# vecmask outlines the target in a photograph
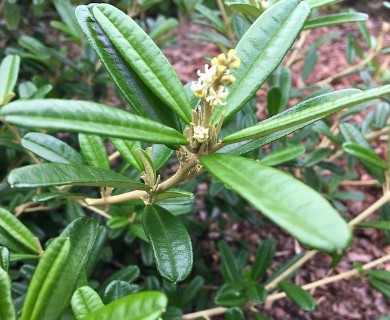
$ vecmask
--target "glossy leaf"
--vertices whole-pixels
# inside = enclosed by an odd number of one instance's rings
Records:
[[[57,275],[56,282],[50,295],[46,298],[45,307],[41,314],[41,319],[58,319],[68,305],[74,292],[77,288],[78,282],[85,272],[85,267],[88,260],[96,238],[98,230],[98,225],[96,221],[88,217],[83,217],[73,221],[61,234],[60,237],[68,237],[70,240],[69,254],[60,274]]]
[[[363,161],[372,165],[380,169],[387,170],[388,166],[375,152],[370,149],[355,143],[351,142],[347,142],[342,145],[344,151],[351,155],[356,157],[359,159],[363,160]]]
[[[1,267],[4,271],[8,272],[9,268],[10,260],[10,253],[8,249],[6,247],[0,246],[0,269]]]
[[[351,89],[344,91],[344,90],[339,94],[347,93],[351,94],[329,101],[328,96],[317,97],[321,102],[321,98],[324,98],[324,102],[315,105],[307,104],[309,102],[299,104],[283,113],[261,122],[254,126],[242,130],[228,136],[223,139],[223,142],[228,143],[262,137],[284,129],[290,128],[303,123],[308,124],[312,123],[328,115],[339,111],[347,107],[363,102],[371,100],[390,93],[390,85],[372,89],[360,92]]]
[[[63,270],[63,268],[69,254],[70,248],[70,238],[58,237],[51,242],[40,261],[35,271],[27,292],[22,312],[21,320],[48,320],[50,319],[41,317],[42,313],[45,309],[47,299],[50,297],[57,284],[57,279]]]
[[[133,166],[139,171],[142,171],[143,164],[135,150],[142,147],[140,143],[136,141],[125,140],[114,138],[109,139],[121,155],[123,157]]]
[[[132,293],[133,293],[133,290],[130,284],[127,282],[119,280],[113,280],[107,287],[104,294],[103,299],[105,304],[112,302]]]
[[[12,286],[11,279],[7,272],[0,267],[0,292],[1,296],[0,303],[0,319],[9,320],[16,320],[17,316],[14,302],[12,296]]]
[[[305,147],[302,145],[289,145],[291,146],[286,146],[279,149],[273,150],[262,158],[261,158],[259,162],[264,165],[271,166],[273,166],[281,164],[295,159],[299,157],[305,153]]]
[[[99,295],[91,287],[85,286],[77,289],[73,295],[71,301],[72,309],[75,316],[77,320],[83,319],[93,313],[96,312],[104,307],[104,305]]]
[[[280,287],[293,302],[300,308],[306,311],[310,311],[314,310],[316,305],[315,301],[309,292],[294,284],[290,283],[286,281],[281,281],[279,284]]]
[[[3,107],[1,111],[4,121],[14,125],[34,128],[49,129],[60,131],[79,132],[126,139],[167,144],[187,144],[187,141],[183,135],[177,131],[173,129],[152,121],[119,109],[113,108],[97,103],[73,100],[44,99],[46,100],[35,99],[37,100],[17,101],[13,102]]]
[[[101,309],[82,319],[85,320],[100,320],[127,319],[130,314],[132,319],[147,320],[157,320],[167,306],[167,298],[162,292],[146,291],[126,296],[107,305]]]
[[[154,144],[152,148],[152,153],[151,157],[155,166],[156,170],[160,169],[170,158],[173,152],[173,150],[164,145],[158,144]]]
[[[85,164],[84,158],[74,149],[67,144],[60,140],[52,136],[46,134],[33,132],[25,135],[22,139],[21,143],[23,147],[39,156],[39,157],[44,159],[50,162],[76,164]]]
[[[181,221],[164,208],[157,206],[153,206],[147,205],[143,213],[143,222],[145,233],[152,247],[155,261],[159,272],[161,276],[172,282],[177,282],[186,279],[192,270],[193,258],[191,240],[185,227]]]
[[[39,253],[36,240],[34,236],[29,229],[28,229],[11,213],[4,208],[0,208],[0,245],[7,247],[9,250],[20,253]]]
[[[264,275],[265,275],[267,270],[271,263],[275,253],[276,245],[275,241],[271,239],[266,239],[261,242],[261,244],[256,251],[256,255],[251,270],[250,276],[252,280],[257,281]]]
[[[88,165],[95,167],[110,170],[110,165],[106,148],[101,137],[96,135],[86,134],[80,133],[78,136],[79,145]]]
[[[31,188],[47,186],[73,185],[88,186],[123,188],[146,190],[148,188],[143,184],[135,182],[124,176],[114,172],[100,168],[96,168],[84,165],[74,164],[65,164],[57,163],[55,164],[44,164],[30,165],[12,170],[8,176],[8,181],[11,186],[18,187],[27,187]]]
[[[304,30],[314,29],[322,27],[330,26],[347,23],[351,22],[364,21],[368,19],[368,15],[364,13],[353,12],[349,12],[347,13],[342,13],[330,15],[325,16],[309,20],[305,23]]]
[[[103,295],[106,289],[106,288],[112,281],[117,280],[121,280],[130,283],[134,281],[138,278],[140,274],[140,270],[138,266],[132,265],[125,267],[114,273],[110,276],[103,282],[99,288],[98,293],[102,295]]]
[[[255,161],[241,157],[223,154],[212,154],[201,157],[201,162],[211,174],[251,203],[257,209],[299,240],[310,247],[329,252],[337,252],[346,248],[349,244],[351,236],[351,231],[345,222],[324,198],[301,182],[281,171],[262,165]],[[311,214],[316,211],[316,215]]]
[[[166,104],[159,99],[128,64],[125,59],[112,43],[94,17],[91,11],[91,6],[78,6],[76,9],[76,17],[83,31],[105,67],[124,97],[137,113],[140,115],[176,129],[180,130],[180,124],[176,114],[167,107],[161,108]]]
[[[159,98],[187,124],[191,121],[191,112],[188,99],[181,83],[176,73],[166,58],[157,46],[136,22],[123,12],[113,6],[106,4],[100,4],[90,7],[94,17],[113,45],[118,51],[122,57],[134,71],[151,90]]]
[[[18,77],[20,61],[20,57],[15,55],[9,55],[3,59],[0,65],[0,106],[5,104],[11,100],[15,95],[13,91]]]
[[[248,141],[235,143],[231,145],[228,145],[221,149],[220,152],[232,153],[238,155],[246,153],[259,148],[271,142],[289,134],[313,122],[312,120],[307,122],[302,122],[286,129],[277,129],[273,134],[267,134],[262,137]],[[331,103],[342,97],[347,96],[353,93],[360,92],[357,90],[351,89],[349,90],[342,90],[329,93],[318,96],[304,101],[299,103],[291,108],[273,117],[273,121],[279,118],[308,109],[314,108],[327,102]],[[271,122],[271,119],[267,120]]]
[[[227,107],[226,118],[229,119],[242,108],[280,63],[285,55],[292,45],[296,37],[299,33],[310,11],[309,7],[306,2],[301,2],[297,0],[282,0],[265,11],[255,22],[244,35],[238,44],[236,50],[237,55],[241,60],[241,64],[239,69],[231,72],[237,79],[229,88],[229,95],[227,99]]]

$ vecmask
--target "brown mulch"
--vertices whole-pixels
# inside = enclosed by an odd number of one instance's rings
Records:
[[[289,299],[282,299],[259,307],[259,309],[272,319],[294,320],[299,319],[322,320],[356,319],[375,320],[384,315],[390,315],[390,301],[377,291],[373,290],[364,278],[355,277],[315,289],[312,293],[318,303],[315,311],[309,312],[300,311]],[[295,254],[305,250],[291,237],[283,232],[271,222],[262,217],[265,222],[263,227],[253,227],[248,221],[234,222],[225,214],[220,213],[227,220],[227,225],[224,230],[220,230],[218,226],[212,225],[209,232],[209,241],[205,241],[205,255],[210,255],[210,259],[215,261],[215,268],[218,268],[218,258],[215,252],[215,239],[222,235],[229,235],[228,240],[240,239],[250,243],[253,253],[261,240],[272,236],[277,242],[277,255],[272,270]],[[200,33],[200,27],[192,24],[181,26],[177,33],[177,40],[178,48],[165,50],[164,52],[173,65],[184,84],[197,78],[196,71],[203,68],[205,63],[204,56],[216,56],[220,52],[213,44],[196,42],[188,35]],[[327,28],[312,31],[306,41],[305,46],[332,32],[340,31],[341,35],[319,49],[320,59],[313,73],[306,83],[314,83],[346,69],[348,65],[345,56],[345,39],[349,31],[359,35],[357,27],[352,24],[342,26]],[[390,246],[383,233],[370,229],[365,229],[355,232],[354,242],[332,274],[338,274],[352,269],[355,262],[363,264],[372,261],[390,253]],[[302,285],[323,278],[329,271],[331,264],[331,257],[324,254],[318,254],[303,267],[294,278],[295,283]],[[361,187],[350,190],[358,190],[365,193],[365,201],[357,202],[348,201],[344,202],[348,209],[344,215],[350,218],[354,217],[378,199],[381,195],[381,189],[377,187]],[[336,89],[352,87],[361,82],[360,78],[357,74],[344,77],[333,82],[332,86]],[[383,19],[377,18],[368,20],[368,26],[376,37],[379,33]],[[292,67],[293,74],[300,75],[303,64],[301,61]],[[305,84],[299,76],[294,76],[293,81],[294,88]],[[383,154],[388,151],[385,143],[377,145],[378,153]],[[386,43],[390,45],[390,32],[386,36]],[[390,264],[379,266],[390,271]],[[264,101],[264,94],[259,96],[259,104]],[[370,219],[379,219],[376,212]],[[363,171],[361,179],[369,178]],[[264,106],[259,106],[259,112],[265,110]],[[204,215],[200,212],[200,219]]]

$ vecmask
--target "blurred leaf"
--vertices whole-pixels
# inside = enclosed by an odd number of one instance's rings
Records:
[[[273,151],[267,154],[262,158],[261,158],[259,162],[264,165],[270,166],[274,166],[282,164],[295,159],[301,156],[305,153],[305,147],[302,145],[290,145],[274,150]]]
[[[286,281],[281,281],[279,284],[280,287],[286,294],[297,306],[303,310],[307,311],[311,311],[315,309],[316,304],[315,301],[309,292],[294,284],[290,283]]]
[[[363,160],[363,161],[372,165],[380,169],[386,170],[389,166],[374,152],[372,150],[353,142],[347,142],[342,145],[344,151],[351,155],[356,157],[359,159]]]
[[[2,61],[0,65],[0,106],[5,104],[9,102],[15,95],[13,91],[18,77],[20,62],[20,57],[15,55],[7,55]]]
[[[383,230],[390,231],[390,221],[368,221],[366,222],[362,222],[357,224],[356,227],[365,228],[371,228]]]
[[[239,285],[231,283],[224,283],[218,290],[215,297],[215,303],[221,306],[226,307],[242,307],[246,304],[247,300],[247,298],[243,292],[243,288],[242,285]]]
[[[327,26],[331,26],[341,24],[347,23],[351,22],[364,21],[368,19],[368,15],[364,13],[353,12],[350,12],[346,13],[342,13],[329,15],[309,20],[305,23],[304,30],[314,29],[323,27]]]
[[[227,244],[225,241],[221,241],[219,242],[218,243],[218,248],[221,255],[221,261],[222,263],[221,268],[221,272],[223,275],[225,279],[223,279],[227,282],[239,283],[241,280],[241,276],[236,259],[231,249]]]
[[[268,238],[262,241],[260,245],[257,249],[255,259],[251,268],[251,273],[250,278],[254,281],[258,281],[261,277],[265,275],[268,268],[272,262],[275,253],[276,245],[274,240]]]
[[[317,63],[319,56],[318,52],[314,49],[310,49],[307,54],[304,61],[304,65],[302,71],[302,79],[306,82],[308,78],[313,71]]]

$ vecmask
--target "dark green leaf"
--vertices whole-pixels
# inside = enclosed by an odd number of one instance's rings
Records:
[[[361,160],[374,166],[380,169],[387,170],[388,166],[375,152],[370,149],[353,142],[347,142],[343,144],[343,150],[349,154],[356,157]]]
[[[268,115],[271,117],[279,113],[281,109],[282,99],[282,94],[281,90],[277,87],[273,87],[268,91],[267,96],[267,105]]]
[[[8,182],[15,187],[28,187],[30,188],[46,186],[72,185],[106,187],[123,188],[146,190],[148,187],[143,184],[135,182],[124,176],[111,171],[99,168],[90,167],[85,165],[55,163],[57,164],[43,164],[31,165],[15,169],[8,175]]]
[[[245,318],[244,314],[241,309],[237,307],[233,307],[233,308],[228,309],[225,314],[224,319],[225,320],[245,320]]]
[[[265,155],[264,157],[260,159],[260,163],[264,165],[271,166],[275,166],[295,159],[299,157],[305,153],[305,147],[302,145],[290,145],[292,146],[288,146],[277,149]]]
[[[390,231],[390,221],[369,221],[367,222],[362,222],[357,224],[356,227],[363,228],[372,228],[382,230]]]
[[[252,266],[251,271],[251,280],[258,281],[262,276],[266,274],[267,269],[270,265],[274,256],[276,245],[275,241],[271,239],[265,239],[257,249],[255,259]]]
[[[302,79],[306,82],[308,78],[313,71],[317,63],[319,56],[318,52],[314,49],[310,49],[307,54],[304,61],[304,65],[302,71]]]
[[[218,290],[215,297],[215,303],[221,306],[226,307],[242,307],[246,304],[247,300],[247,298],[243,292],[243,287],[244,286],[231,283],[224,283]]]
[[[1,267],[4,271],[8,272],[9,268],[10,259],[10,255],[9,251],[6,247],[0,246],[0,269]]]
[[[304,30],[306,30],[318,28],[327,26],[331,26],[345,23],[361,21],[364,21],[368,19],[368,15],[364,13],[352,12],[348,12],[350,13],[342,13],[325,16],[310,20],[305,23]]]
[[[114,280],[106,287],[105,292],[103,298],[104,303],[107,304],[123,297],[132,293],[133,293],[132,285],[127,282],[119,280]]]
[[[309,292],[294,284],[290,283],[286,281],[281,281],[279,284],[280,287],[293,302],[300,308],[306,311],[310,311],[314,310],[316,305],[315,301]]]
[[[351,237],[351,231],[345,222],[324,198],[306,185],[283,172],[260,164],[250,159],[224,154],[212,154],[201,157],[201,162],[212,175],[234,190],[253,205],[265,215],[305,244],[311,247],[328,252],[336,252],[344,249],[349,245]],[[311,214],[316,211],[316,215]]]
[[[371,286],[382,293],[385,297],[390,298],[390,284],[387,282],[385,282],[375,278],[370,278],[368,281]]]
[[[185,307],[193,301],[198,295],[204,284],[204,279],[200,276],[196,276],[188,285],[185,289],[181,296],[181,303],[183,307]]]
[[[390,271],[382,270],[371,270],[367,272],[368,275],[377,279],[385,281],[390,281]]]
[[[101,168],[108,170],[110,169],[110,165],[106,148],[101,137],[96,135],[80,133],[78,136],[79,144],[82,152],[86,160],[87,164],[94,167]]]
[[[11,279],[7,272],[5,271],[0,267],[0,291],[1,295],[0,304],[0,319],[9,320],[16,320],[17,316],[14,302],[12,296],[12,291],[11,293],[12,286]]]
[[[134,281],[138,278],[140,274],[140,270],[138,266],[132,265],[125,267],[118,271],[113,274],[104,281],[99,288],[98,293],[103,294],[106,288],[112,281],[117,280],[121,280],[130,283]]]
[[[43,100],[37,99],[24,101],[20,100],[11,103],[3,107],[1,111],[4,121],[15,125],[34,128],[51,129],[61,131],[79,132],[119,138],[149,142],[173,144],[187,144],[188,142],[182,134],[175,130],[155,122],[130,113],[122,110],[113,108],[97,103],[73,100],[67,100],[47,99]]]
[[[147,205],[143,213],[143,222],[145,233],[152,247],[155,260],[158,270],[163,277],[170,281],[175,282],[181,281],[188,277],[192,269],[193,259],[191,240],[187,231],[181,221],[164,208],[157,206],[153,206]]]
[[[116,138],[112,138],[110,139],[112,143],[119,152],[121,155],[123,157],[133,166],[139,171],[143,171],[143,164],[135,150],[141,148],[141,146],[140,142],[127,140],[124,140]]]
[[[238,265],[235,257],[232,251],[225,241],[219,241],[218,246],[221,256],[222,263],[221,268],[222,272],[220,272],[224,275],[226,283],[227,282],[232,282],[239,283],[241,279],[241,275],[239,271]]]
[[[112,78],[127,101],[139,115],[146,117],[176,129],[180,130],[180,124],[177,117],[174,112],[167,107],[161,107],[166,105],[143,81],[129,65],[121,54],[107,36],[92,14],[89,6],[78,6],[76,10],[76,16],[83,31],[105,67]]]

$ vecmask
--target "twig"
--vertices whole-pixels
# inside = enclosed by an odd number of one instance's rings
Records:
[[[82,206],[102,216],[107,219],[111,219],[113,217],[110,215],[104,211],[91,205],[87,205],[87,204],[82,201],[84,200],[79,200],[78,203]]]
[[[110,162],[118,158],[120,155],[119,151],[116,151],[109,156],[109,160]]]
[[[220,10],[223,21],[226,28],[229,36],[231,40],[234,40],[234,34],[231,28],[228,17],[226,13],[226,11],[223,3],[222,0],[217,0],[217,4],[219,9]]]
[[[290,57],[286,63],[286,67],[290,67],[295,61],[300,50],[305,42],[308,35],[309,35],[310,31],[307,30],[302,32],[299,39],[296,44],[295,49],[292,53]]]

